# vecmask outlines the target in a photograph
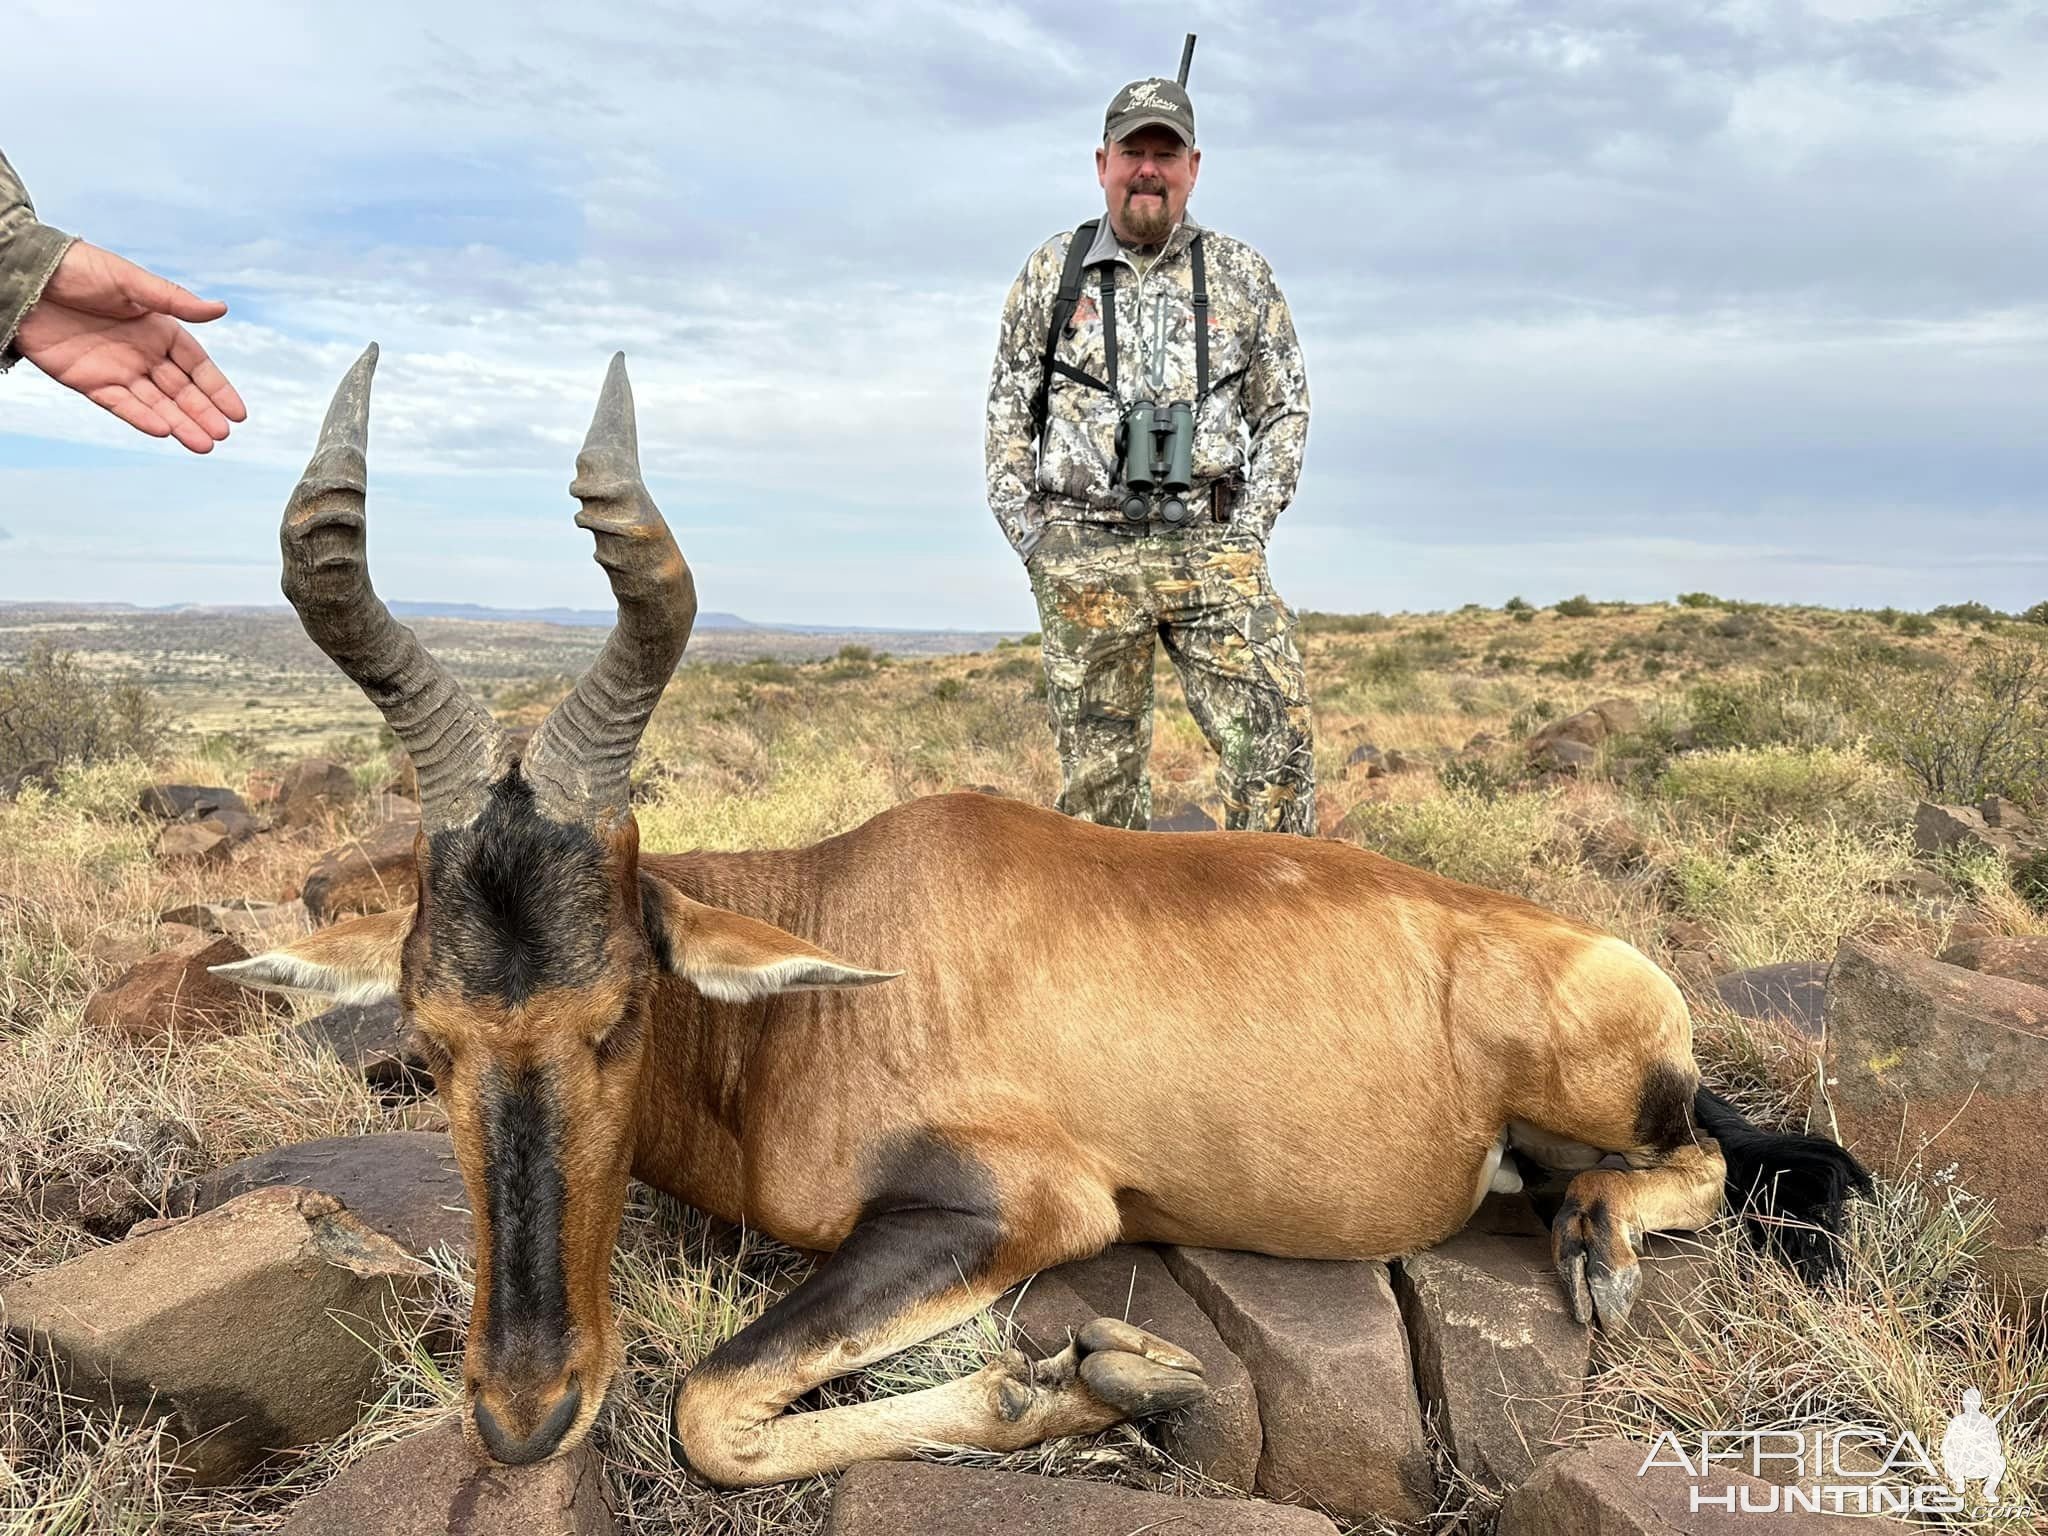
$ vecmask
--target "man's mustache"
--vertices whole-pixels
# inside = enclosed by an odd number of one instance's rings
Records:
[[[1135,182],[1127,190],[1127,197],[1143,194],[1165,196],[1166,189],[1163,183],[1145,182]]]

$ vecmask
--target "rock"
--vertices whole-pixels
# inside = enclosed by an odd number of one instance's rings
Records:
[[[1915,866],[1901,875],[1876,881],[1871,888],[1878,892],[1906,902],[1931,904],[1951,900],[1957,893],[1953,884],[1931,869]]]
[[[509,1467],[487,1461],[465,1442],[458,1417],[451,1416],[422,1431],[364,1457],[326,1487],[294,1506],[276,1536],[450,1536],[609,1536],[616,1528],[606,1500],[600,1462],[587,1444],[562,1457],[529,1466]]]
[[[1497,1536],[1749,1536],[1764,1528],[1780,1536],[1820,1536],[1824,1533],[1855,1532],[1859,1536],[1905,1536],[1910,1527],[1890,1519],[1782,1509],[1783,1490],[1765,1480],[1717,1463],[1709,1474],[1696,1479],[1678,1461],[1669,1445],[1610,1438],[1579,1445],[1547,1458],[1528,1481],[1509,1494],[1499,1513]],[[1732,1486],[1738,1509],[1707,1503],[1694,1509],[1694,1492],[1719,1501]],[[1688,1454],[1697,1459],[1700,1445],[1696,1437]],[[1654,1454],[1659,1464],[1645,1469],[1644,1462]]]
[[[227,809],[247,816],[249,808],[238,794],[226,787],[158,784],[147,787],[139,794],[138,807],[144,815],[166,822],[199,821]]]
[[[1559,738],[1531,748],[1529,756],[1530,766],[1542,772],[1575,776],[1593,768],[1597,764],[1599,755],[1595,747],[1569,738]]]
[[[1795,1026],[1804,1034],[1818,1038],[1822,1033],[1824,996],[1829,964],[1823,961],[1781,963],[1722,975],[1714,980],[1714,989],[1721,999],[1737,1016],[1750,1019],[1775,1019]]]
[[[367,1227],[416,1257],[442,1244],[462,1256],[474,1253],[473,1222],[450,1139],[446,1135],[414,1131],[330,1138],[283,1146],[207,1173],[179,1191],[176,1208],[203,1214],[256,1190],[285,1187],[317,1192],[337,1200]]]
[[[211,865],[224,865],[229,861],[235,838],[223,822],[210,818],[204,822],[170,824],[161,834],[155,848],[155,856],[163,862],[193,862]]]
[[[2008,1305],[2039,1310],[2048,1299],[2048,1188],[2036,1170],[2048,1087],[2048,989],[1852,939],[1842,942],[1828,979],[1825,1008],[1827,1065],[1820,1082],[1819,1124],[1833,1123],[1842,1141],[1874,1168],[1902,1174],[1920,1156],[1928,1173],[1954,1164],[1962,1188],[1994,1203],[1995,1219],[1981,1263]]]
[[[1580,1398],[1591,1355],[1591,1332],[1571,1320],[1551,1257],[1549,1232],[1523,1196],[1492,1195],[1467,1227],[1441,1244],[1401,1262],[1393,1277],[1415,1355],[1416,1375],[1424,1403],[1436,1410],[1438,1428],[1459,1471],[1485,1487],[1503,1491],[1521,1482],[1545,1454],[1568,1441],[1581,1423]]]
[[[1988,826],[2018,832],[2033,831],[2034,824],[2031,818],[2015,803],[2004,797],[1994,794],[1985,798],[1978,807],[1979,813]]]
[[[433,1076],[414,1045],[411,1027],[396,998],[365,1004],[341,1005],[297,1026],[297,1033],[328,1048],[372,1087],[390,1095],[421,1096],[434,1092]]]
[[[131,1114],[117,1124],[111,1135],[68,1160],[67,1176],[32,1186],[25,1193],[26,1202],[42,1220],[70,1225],[108,1242],[121,1238],[137,1223],[160,1214],[160,1202],[191,1164],[199,1161],[199,1142],[189,1126],[175,1120]]]
[[[1610,698],[1599,701],[1585,709],[1544,726],[1528,740],[1527,749],[1533,759],[1557,742],[1570,742],[1589,748],[1596,747],[1611,737],[1637,731],[1642,720],[1638,707],[1626,700]]]
[[[53,759],[39,759],[0,777],[0,803],[17,799],[23,789],[33,786],[51,792],[57,790],[57,765]]]
[[[329,1198],[296,1190],[264,1190],[190,1221],[178,1222],[16,1281],[0,1293],[8,1334],[50,1351],[73,1389],[127,1415],[166,1419],[194,1481],[213,1484],[235,1477],[274,1450],[332,1438],[351,1426],[382,1373],[374,1345],[365,1342],[395,1299],[423,1293],[424,1269]]]
[[[2048,987],[2048,935],[1974,937],[1953,943],[1939,957],[1943,963],[2032,985]]]
[[[1484,755],[1496,750],[1501,746],[1500,739],[1490,732],[1482,731],[1469,738],[1462,750],[1464,754],[1476,756]]]
[[[1371,778],[1383,776],[1386,771],[1383,754],[1377,746],[1367,743],[1361,743],[1353,748],[1347,757],[1345,767],[1347,777],[1353,769],[1364,768],[1364,777]]]
[[[301,897],[316,923],[325,924],[341,916],[386,911],[412,903],[418,892],[413,849],[419,829],[418,820],[392,820],[324,855],[302,882]]]
[[[287,770],[280,779],[274,799],[276,817],[280,825],[287,827],[309,826],[322,821],[357,798],[359,791],[353,774],[345,766],[328,760],[315,758],[300,761]]]
[[[208,968],[249,958],[246,951],[232,939],[220,938],[194,953],[170,952],[154,955],[136,964],[87,1001],[83,1020],[89,1028],[114,1032],[134,1041],[154,1041],[170,1038],[235,1032],[244,1020],[246,1011],[266,1006],[262,997],[209,974]]]
[[[1099,1255],[1042,1272],[1019,1292],[997,1304],[998,1315],[1013,1319],[1019,1330],[1018,1347],[1036,1359],[1063,1350],[1082,1326],[1101,1315],[1124,1319],[1190,1351],[1203,1362],[1207,1392],[1200,1402],[1147,1425],[1174,1458],[1221,1482],[1250,1492],[1256,1480],[1262,1439],[1256,1391],[1245,1365],[1226,1347],[1210,1320],[1174,1280],[1154,1248],[1116,1244]]]
[[[1980,811],[1972,807],[1941,805],[1923,801],[1917,805],[1915,815],[1915,847],[1920,853],[1931,856],[1958,849],[1980,849],[1994,852],[2011,863],[2019,863],[2042,846],[2032,831],[2022,832],[2011,827],[1990,825]]]
[[[1636,873],[1647,867],[1650,856],[1648,845],[1625,816],[1612,816],[1594,820],[1580,829],[1580,855],[1583,861],[1598,872],[1617,878]]]
[[[279,903],[245,900],[233,903],[215,904],[190,904],[164,911],[158,920],[166,926],[181,925],[209,934],[234,937],[253,950],[284,943],[309,931],[309,914],[300,900]]]
[[[1327,1517],[1304,1509],[1251,1501],[1178,1499],[1098,1481],[906,1462],[865,1462],[849,1468],[839,1482],[825,1527],[825,1536],[1133,1536],[1140,1532],[1169,1536],[1334,1536],[1336,1528]]]
[[[1217,830],[1219,824],[1201,805],[1188,804],[1165,817],[1152,820],[1149,824],[1149,830],[1157,832],[1192,832]]]
[[[1395,1522],[1421,1519],[1432,1508],[1435,1484],[1404,1328],[1384,1263],[1290,1260],[1222,1250],[1176,1246],[1162,1250],[1166,1265],[1252,1375],[1264,1430],[1257,1485],[1272,1497],[1313,1503],[1339,1516]]]

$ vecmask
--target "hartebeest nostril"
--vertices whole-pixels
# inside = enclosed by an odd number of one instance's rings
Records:
[[[473,1413],[479,1435],[492,1458],[505,1465],[524,1465],[542,1461],[556,1450],[581,1410],[580,1382],[572,1375],[561,1393],[539,1424],[521,1439],[516,1429],[503,1424],[488,1404],[486,1391],[479,1390],[473,1398]],[[531,1418],[518,1410],[531,1405],[537,1408],[532,1394],[521,1394],[503,1405],[515,1426],[522,1417]]]

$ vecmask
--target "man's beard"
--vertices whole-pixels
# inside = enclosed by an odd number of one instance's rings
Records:
[[[1127,189],[1123,211],[1126,232],[1134,243],[1145,245],[1162,243],[1171,232],[1172,224],[1164,187],[1139,184]],[[1137,194],[1149,192],[1157,195],[1157,201],[1135,202]]]

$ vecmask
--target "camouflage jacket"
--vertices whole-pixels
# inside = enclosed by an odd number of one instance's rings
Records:
[[[1209,307],[1210,394],[1198,407],[1193,466],[1197,486],[1222,493],[1230,523],[1263,541],[1296,492],[1308,433],[1309,399],[1304,364],[1289,310],[1265,259],[1246,244],[1184,220],[1142,275],[1104,219],[1098,227],[1074,316],[1059,345],[1059,359],[1099,380],[1106,380],[1100,282],[1102,262],[1119,264],[1116,285],[1117,399],[1056,372],[1050,386],[1044,446],[1035,439],[1032,417],[1050,321],[1071,233],[1058,234],[1034,251],[1007,296],[990,387],[985,445],[988,502],[999,524],[1019,555],[1027,555],[1048,521],[1122,521],[1115,439],[1123,407],[1136,399],[1192,400],[1197,389],[1189,241],[1202,233]]]
[[[15,334],[24,315],[40,298],[58,264],[75,238],[37,221],[32,203],[9,162],[0,154],[0,372],[19,357],[14,348]]]

